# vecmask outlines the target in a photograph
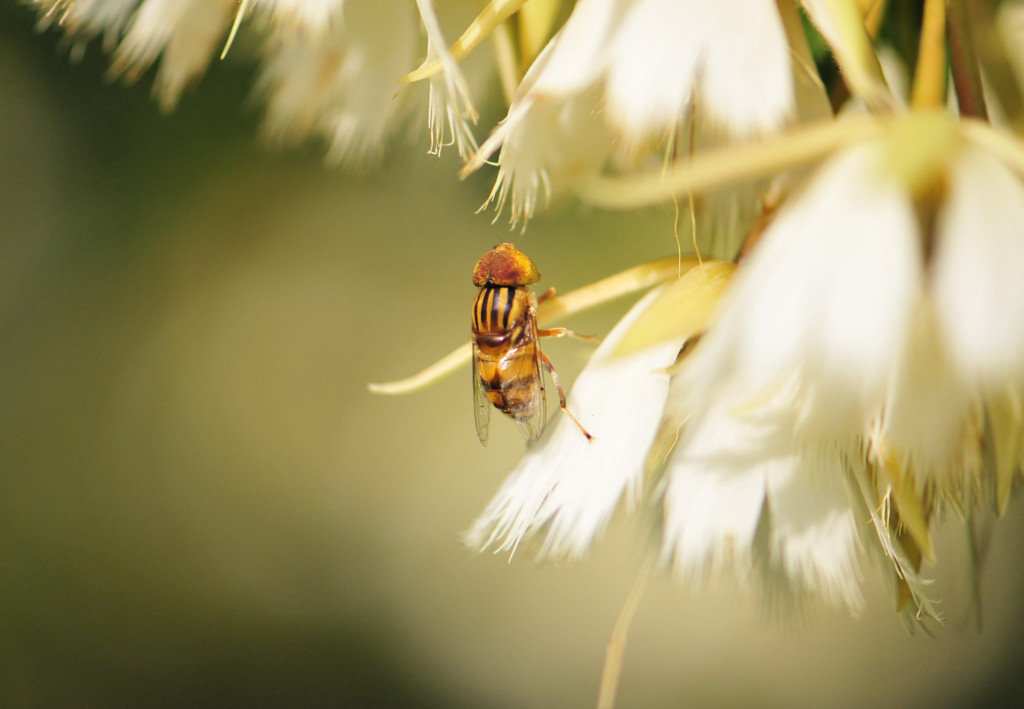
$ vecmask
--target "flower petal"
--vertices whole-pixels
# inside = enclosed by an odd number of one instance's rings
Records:
[[[647,134],[663,134],[675,128],[690,105],[694,86],[699,81],[702,99],[711,115],[738,135],[778,128],[794,108],[794,92],[789,47],[776,5],[769,0],[719,0],[715,2],[668,0],[637,0],[629,10],[611,45],[608,82],[608,101],[611,118],[624,131],[627,140],[636,143]]]
[[[162,54],[162,58],[153,89],[162,110],[170,110],[177,102],[184,88],[204,72],[233,16],[235,3],[231,0],[146,0],[134,15],[124,38],[115,53],[111,71],[115,75],[122,75],[129,81],[135,81]]]
[[[684,340],[702,333],[705,329],[712,313],[736,269],[736,263],[722,261],[708,261],[698,264],[666,286],[657,300],[646,310],[623,340],[618,353],[623,354],[641,349],[667,339]]]
[[[783,25],[775,3],[770,0],[721,0],[717,2],[699,3],[708,13],[703,17],[706,51],[701,79],[701,94],[712,116],[722,122],[735,134],[741,135],[778,129],[794,109],[795,100],[790,52]]]
[[[746,264],[737,272],[718,319],[693,359],[707,359],[709,371],[694,383],[692,396],[712,395],[699,381],[713,382],[724,376],[737,377],[752,401],[800,372],[806,407],[800,426],[827,435],[860,429],[868,415],[880,408],[890,370],[902,347],[909,318],[921,286],[919,246],[915,217],[905,193],[877,173],[881,146],[870,144],[848,150],[827,163],[802,194],[793,198],[767,230]]]
[[[610,118],[621,127],[628,141],[636,142],[649,133],[662,134],[674,128],[690,104],[704,42],[703,27],[700,8],[712,5],[665,0],[641,0],[635,3],[618,30],[610,47],[612,58],[608,66],[607,96]]]
[[[835,605],[857,610],[863,603],[859,585],[859,541],[852,503],[845,486],[842,450],[835,441],[802,447],[793,435],[794,415],[790,402],[795,383],[781,389],[758,411],[742,411],[743,390],[721,391],[713,407],[698,418],[691,417],[668,468],[664,500],[665,522],[664,558],[671,561],[678,575],[697,587],[713,577],[726,573],[742,583],[750,581],[753,571],[759,570],[769,601],[795,603],[810,594],[820,594]]]
[[[540,54],[524,78],[517,93],[517,100],[529,95],[564,96],[582,91],[595,82],[605,69],[608,60],[607,46],[625,11],[636,0],[579,0],[561,29]]]
[[[500,213],[508,200],[510,211],[510,222],[514,225],[533,216],[542,199],[550,200],[554,191],[561,192],[595,174],[604,162],[611,149],[611,142],[607,127],[597,110],[601,94],[600,87],[594,86],[578,95],[568,98],[540,96],[526,100],[513,107],[505,120],[484,143],[462,174],[472,171],[482,164],[485,157],[501,146],[498,177],[485,206],[494,201],[496,212]]]
[[[745,392],[719,388],[717,398],[699,418],[691,415],[667,469],[667,484],[664,495],[665,535],[663,557],[672,562],[678,574],[698,586],[710,576],[728,572],[742,581],[747,579],[752,569],[752,546],[765,502],[767,477],[774,468],[784,474],[791,462],[792,444],[788,437],[775,435],[759,421],[735,414],[733,408]],[[700,356],[701,344],[692,357]]]
[[[329,160],[337,162],[364,162],[377,157],[383,149],[385,140],[396,128],[412,100],[409,89],[395,97],[395,79],[414,62],[418,30],[414,8],[401,0],[380,0],[374,3],[355,2],[345,3],[344,22],[335,23],[329,32],[313,37],[296,29],[280,28],[268,48],[269,58],[264,62],[257,92],[266,95],[266,115],[263,131],[270,139],[288,145],[314,134],[322,135],[330,145]]]
[[[798,597],[805,593],[821,593],[835,606],[843,605],[853,610],[859,610],[863,604],[860,582],[859,561],[860,545],[853,507],[844,480],[846,476],[839,450],[835,444],[826,444],[820,451],[804,450],[795,465],[781,473],[768,477],[769,543],[773,564],[779,567],[786,589]]]
[[[611,136],[599,111],[602,93],[597,81],[607,62],[606,44],[628,0],[581,0],[558,34],[549,42],[524,77],[503,121],[484,142],[462,171],[463,177],[481,167],[500,148],[498,177],[485,206],[493,202],[499,215],[508,200],[512,225],[533,216],[541,197],[550,199],[552,191],[591,175],[603,164],[611,149]]]
[[[972,409],[974,395],[956,376],[952,376],[949,357],[937,327],[935,309],[931,301],[922,300],[916,310],[912,325],[908,329],[908,342],[893,373],[884,419],[884,449],[878,452],[882,457],[891,452],[913,473],[919,495],[925,486],[935,481],[955,482],[963,480],[974,472],[964,456],[964,443],[968,434],[967,423]]]
[[[81,56],[87,43],[97,34],[103,34],[103,43],[105,51],[112,51],[129,22],[138,5],[140,0],[48,0],[42,3],[40,23],[41,27],[47,27],[56,22],[74,41],[72,56],[76,58]]]
[[[443,147],[449,143],[446,135],[451,134],[451,140],[455,143],[460,156],[465,159],[478,148],[469,125],[477,120],[477,113],[472,103],[469,88],[463,72],[450,53],[431,0],[417,0],[417,4],[428,39],[427,61],[440,59],[443,69],[441,73],[430,78],[428,106],[428,130],[430,134],[430,152],[439,156]]]
[[[948,352],[960,376],[970,383],[1000,384],[1008,380],[1019,384],[1024,376],[1024,185],[1002,162],[979,148],[969,147],[964,149],[951,170],[948,202],[940,213],[935,257],[933,294]]]
[[[316,34],[327,30],[336,22],[340,21],[345,0],[253,0],[252,6],[254,11],[259,11],[267,15],[277,24],[289,24],[303,29],[312,34]]]

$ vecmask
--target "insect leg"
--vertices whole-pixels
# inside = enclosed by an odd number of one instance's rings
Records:
[[[565,414],[579,429],[589,442],[593,439],[592,435],[587,431],[576,417],[567,409],[566,397],[558,376],[550,360],[545,353],[538,348],[538,352],[539,358],[543,363],[550,373],[557,390],[559,397],[560,407]]]
[[[549,287],[546,291],[537,298],[538,305],[551,298],[556,295],[556,289],[553,287]]]
[[[559,328],[541,329],[537,329],[537,335],[541,337],[559,337],[568,336],[592,342],[599,342],[598,336],[582,335],[572,330],[566,328],[558,327]]]
[[[542,337],[556,337],[569,336],[588,341],[595,342],[599,341],[599,337],[587,335],[581,335],[573,331],[566,328],[553,328],[549,329],[538,329],[537,334]],[[550,287],[542,294],[537,299],[538,305],[551,298],[556,295],[556,288]]]

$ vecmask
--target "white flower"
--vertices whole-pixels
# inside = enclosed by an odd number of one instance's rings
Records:
[[[60,23],[67,35],[73,39],[72,56],[77,59],[81,57],[86,45],[94,36],[102,34],[104,47],[108,51],[113,51],[140,0],[34,0],[34,4],[39,6],[41,14],[40,23],[42,27],[48,27],[55,22]]]
[[[154,93],[162,109],[173,109],[185,88],[198,80],[214,56],[234,39],[234,26],[245,21],[247,31],[265,35],[262,67],[256,94],[267,103],[264,133],[273,141],[290,145],[314,135],[325,140],[330,162],[362,163],[380,156],[388,140],[405,127],[413,111],[427,109],[431,153],[454,141],[464,157],[477,148],[468,125],[476,115],[470,99],[469,83],[449,53],[441,28],[446,22],[462,24],[474,5],[463,0],[444,3],[440,19],[429,0],[417,2],[428,42],[420,36],[416,6],[404,0],[114,0],[36,0],[43,26],[60,25],[74,41],[72,52],[80,55],[91,38],[102,33],[106,50],[113,52],[112,74],[133,81],[158,62]],[[440,58],[445,70],[430,80],[429,99],[419,87],[403,87],[396,82],[413,67],[425,48],[428,59]],[[469,63],[491,68],[486,59]]]
[[[312,134],[322,136],[329,146],[328,159],[333,162],[365,162],[380,156],[386,141],[411,113],[409,92],[398,93],[397,78],[416,62],[417,28],[415,9],[404,0],[379,0],[373,3],[351,0],[345,3],[342,16],[327,29],[315,34],[294,28],[281,28],[268,43],[262,74],[256,91],[266,98],[265,134],[277,143],[292,144]]]
[[[253,12],[265,14],[276,24],[301,28],[310,34],[314,35],[332,28],[342,21],[342,12],[347,3],[346,0],[250,0]]]
[[[696,94],[705,103],[708,114],[738,136],[777,129],[793,109],[793,88],[788,43],[775,3],[761,0],[728,0],[716,2],[681,2],[677,0],[638,0],[628,3],[620,23],[612,27],[607,60],[607,102],[611,120],[629,140],[663,133],[677,124]]]
[[[714,386],[725,374],[753,398],[788,384],[795,372],[802,372],[799,394],[806,397],[805,409],[794,423],[803,429],[814,428],[827,435],[856,428],[877,409],[909,319],[920,271],[913,207],[899,186],[876,179],[881,145],[855,147],[826,164],[797,203],[779,214],[742,270],[715,327],[702,342],[694,358],[689,396],[694,415],[713,406]]]
[[[983,420],[979,408],[991,395],[1020,390],[1024,382],[1024,280],[1020,276],[1024,267],[1024,190],[1019,179],[999,159],[982,149],[968,146],[959,152],[949,168],[946,200],[938,211],[934,236],[934,253],[928,268],[927,297],[921,305],[916,330],[917,342],[911,344],[910,352],[919,356],[904,362],[894,380],[885,433],[890,446],[904,452],[917,470],[920,483],[980,467],[977,449],[963,444],[982,435]]]
[[[950,172],[949,196],[939,214],[932,291],[942,330],[957,378],[969,386],[992,387],[1008,381],[1019,384],[1024,376],[1024,280],[1021,275],[1024,264],[1024,191],[1019,177],[994,155],[977,148],[968,148],[959,155]]]
[[[235,0],[73,0],[34,0],[41,14],[41,24],[46,27],[55,22],[61,25],[71,40],[73,57],[80,57],[89,41],[96,35],[102,34],[105,50],[114,52],[111,73],[132,83],[160,57],[153,93],[163,110],[170,110],[175,106],[184,88],[203,74],[234,15]]]
[[[175,106],[184,88],[203,74],[233,16],[235,3],[231,0],[146,0],[134,14],[124,37],[115,52],[111,72],[116,75],[124,75],[128,81],[135,81],[159,56],[161,60],[153,90],[163,110],[169,110]]]
[[[170,110],[175,106],[183,90],[202,75],[219,46],[234,16],[237,3],[231,0],[33,0],[40,13],[42,26],[58,24],[72,41],[72,56],[78,59],[84,52],[87,44],[96,35],[103,35],[104,50],[114,52],[111,73],[133,83],[160,58],[153,91],[162,110]]]
[[[1024,151],[1015,140],[970,121],[922,111],[943,102],[946,30],[957,45],[974,37],[955,16],[947,25],[939,3],[928,3],[908,116],[891,119],[903,102],[889,90],[860,7],[852,0],[802,0],[803,7],[830,44],[848,87],[872,117],[825,126],[826,109],[795,5],[764,0],[580,0],[516,87],[507,116],[478,150],[472,133],[471,66],[456,62],[521,4],[489,3],[450,51],[451,24],[463,27],[478,3],[377,0],[34,0],[44,26],[63,26],[77,55],[97,35],[113,54],[112,73],[133,80],[156,65],[154,91],[162,108],[171,109],[241,22],[263,41],[259,91],[267,103],[265,132],[284,143],[321,136],[335,161],[364,162],[378,156],[414,110],[426,108],[431,153],[453,143],[472,172],[498,152],[499,171],[489,200],[518,222],[563,190],[618,208],[689,196],[694,238],[730,260],[748,230],[765,178],[784,205],[733,280],[707,330],[682,353],[679,329],[632,355],[616,352],[637,320],[660,307],[642,300],[599,348],[570,395],[571,406],[595,437],[591,444],[562,420],[547,440],[531,450],[468,535],[475,544],[513,551],[530,536],[544,534],[543,554],[578,556],[585,552],[622,499],[662,507],[662,560],[695,585],[720,574],[763,585],[773,600],[817,595],[855,610],[862,604],[858,580],[862,546],[881,549],[919,613],[936,615],[921,587],[920,560],[934,560],[929,525],[946,508],[967,513],[983,499],[1002,512],[1024,458]],[[995,40],[975,65],[969,51],[952,51],[949,58],[967,115],[982,115],[981,70],[1005,109],[1021,102],[1008,57]],[[547,7],[544,20],[520,18],[531,39],[519,38],[524,62],[547,35],[553,16]],[[496,42],[508,94],[515,81],[515,50],[504,27]],[[797,193],[788,190],[805,176],[779,170],[803,166],[827,153],[833,155]],[[773,143],[763,135],[812,115],[821,123]],[[707,148],[737,137],[756,140],[711,154]],[[395,83],[429,77],[429,91]],[[1012,38],[1014,17],[1007,8],[1001,22]]]
[[[781,213],[735,281],[716,321],[684,367],[686,429],[669,466],[666,499],[666,549],[685,573],[730,562],[741,568],[754,567],[754,529],[767,523],[770,558],[789,558],[802,571],[800,583],[856,608],[858,595],[853,591],[856,499],[844,499],[850,461],[867,460],[885,496],[910,481],[914,495],[896,499],[895,510],[907,524],[921,514],[925,528],[913,541],[928,552],[927,520],[942,503],[969,506],[982,467],[977,441],[985,435],[980,407],[991,392],[1019,391],[1024,369],[1024,194],[1020,180],[986,150],[956,140],[933,147],[948,160],[909,184],[894,166],[894,139],[852,147],[828,162],[803,194]],[[815,530],[794,547],[786,538],[799,529]],[[878,509],[879,499],[868,499],[867,509]],[[886,524],[878,532],[894,534]]]
[[[791,434],[797,417],[790,407],[792,382],[750,412],[749,392],[738,387],[717,392],[718,398],[700,418],[687,420],[683,437],[667,468],[664,498],[664,556],[680,577],[697,588],[710,578],[726,574],[742,582],[761,581],[772,600],[788,601],[819,592],[835,604],[858,610],[862,602],[859,586],[858,525],[844,481],[842,451],[836,442],[822,442],[815,447],[799,445]]]
[[[550,199],[552,182],[567,183],[597,171],[611,150],[611,135],[597,110],[602,91],[594,84],[603,66],[597,59],[606,35],[617,18],[614,5],[604,0],[585,0],[578,4],[564,27],[539,55],[520,84],[506,117],[467,165],[467,170],[478,169],[500,147],[499,173],[488,201],[494,201],[499,214],[510,196],[511,223],[533,216],[541,196]]]
[[[431,77],[428,114],[428,129],[430,133],[430,152],[439,155],[442,149],[449,141],[446,137],[449,132],[461,158],[466,158],[478,147],[468,124],[477,120],[477,114],[472,104],[466,78],[450,53],[431,0],[416,0],[428,40],[427,61],[440,60],[444,71]]]
[[[530,217],[541,196],[549,197],[553,188],[562,189],[597,172],[615,150],[628,155],[645,141],[664,142],[683,126],[695,101],[711,120],[736,136],[776,129],[794,112],[794,90],[789,44],[774,2],[767,0],[579,0],[564,26],[538,57],[523,80],[504,121],[487,140],[467,169],[475,169],[500,148],[499,173],[492,196],[499,212],[509,197],[512,221]]]
[[[475,527],[470,539],[511,550],[530,534],[546,533],[544,552],[582,555],[625,491],[637,491],[645,470],[656,476],[644,485],[663,512],[662,560],[693,586],[722,575],[761,586],[772,603],[791,603],[814,595],[855,611],[861,608],[860,569],[865,544],[889,558],[911,612],[938,617],[919,574],[921,558],[934,559],[928,525],[945,506],[965,511],[979,503],[978,491],[997,489],[997,508],[1004,506],[1011,476],[1021,469],[1024,432],[1024,184],[997,156],[973,141],[945,116],[911,114],[877,137],[851,145],[829,159],[779,213],[728,287],[704,335],[674,367],[671,385],[652,371],[670,361],[681,341],[670,338],[645,353],[611,358],[603,347],[573,390],[576,410],[595,414],[584,422],[599,443],[603,426],[614,439],[599,450],[567,436],[568,426],[528,454]],[[616,342],[647,307],[647,301],[638,305],[608,339]],[[639,414],[637,406],[663,409],[660,421]],[[600,377],[617,367],[635,380]],[[926,151],[914,152],[912,134]]]

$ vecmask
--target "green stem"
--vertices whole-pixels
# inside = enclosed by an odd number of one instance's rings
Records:
[[[988,120],[988,114],[971,24],[970,14],[963,0],[950,0],[947,7],[947,30],[950,52],[950,62],[959,110],[962,116]]]
[[[993,0],[962,0],[968,18],[974,46],[977,50],[980,67],[984,70],[988,85],[1008,123],[1018,134],[1024,133],[1024,99],[1015,69],[1009,58],[1006,45],[996,26],[996,10]]]
[[[945,0],[925,0],[924,12],[916,67],[911,95],[911,105],[917,109],[937,108],[943,105],[945,96],[946,72],[945,29]]]

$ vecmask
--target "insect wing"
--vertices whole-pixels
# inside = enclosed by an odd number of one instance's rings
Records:
[[[536,337],[536,324],[532,323],[530,327],[533,332],[532,351],[532,356],[522,358],[521,370],[517,375],[519,380],[531,383],[527,399],[523,402],[522,411],[529,413],[523,418],[517,419],[517,423],[524,436],[531,442],[539,440],[544,432],[546,421],[546,399],[543,375],[540,366],[540,344]]]
[[[486,446],[489,432],[489,422],[492,405],[487,395],[480,373],[478,348],[474,342],[473,349],[472,376],[473,380],[474,402],[474,414],[476,430],[481,444]]]

